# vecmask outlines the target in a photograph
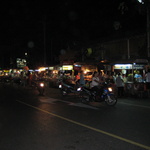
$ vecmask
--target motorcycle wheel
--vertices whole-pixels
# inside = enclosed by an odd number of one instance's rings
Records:
[[[87,103],[91,101],[90,98],[90,97],[86,92],[82,91],[81,91],[79,95],[79,97],[82,103]]]
[[[67,95],[67,91],[66,91],[62,89],[61,92],[62,96],[66,96]]]
[[[107,95],[106,99],[105,97],[105,102],[108,106],[112,106],[116,105],[117,101],[117,98],[113,95]]]
[[[46,90],[43,89],[39,89],[39,95],[43,96],[44,95],[44,91]]]

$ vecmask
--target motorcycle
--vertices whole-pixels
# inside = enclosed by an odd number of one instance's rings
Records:
[[[1,76],[0,78],[0,82],[5,83],[10,83],[12,79],[10,78],[12,77],[6,76]]]
[[[35,87],[36,87],[37,91],[38,89],[39,95],[43,96],[41,95],[44,95],[45,89],[45,85],[44,81],[40,80],[39,80],[32,82],[32,86]]]
[[[96,90],[96,91],[85,87],[85,86],[82,87],[80,92],[80,96],[79,96],[82,102],[84,103],[93,102],[91,101],[98,102],[105,102],[108,106],[112,106],[116,105],[117,101],[117,99],[113,92],[111,85],[110,85],[105,82],[99,89],[100,90]]]
[[[72,81],[71,83],[66,83],[65,81],[61,80],[59,83],[59,88],[61,91],[62,96],[71,95],[78,95],[79,94],[81,90],[81,86],[80,86],[76,84]]]

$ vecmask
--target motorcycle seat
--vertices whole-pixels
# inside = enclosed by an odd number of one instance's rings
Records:
[[[75,85],[73,84],[69,84],[63,83],[63,85],[69,88],[74,88]]]
[[[93,90],[89,88],[84,86],[84,89],[91,91]]]

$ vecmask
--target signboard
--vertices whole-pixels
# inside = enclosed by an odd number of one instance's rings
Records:
[[[4,70],[5,73],[8,73],[10,71],[8,70]]]
[[[49,67],[49,70],[54,70],[54,67]]]
[[[80,71],[81,69],[81,65],[74,65],[74,70],[76,70]]]
[[[145,65],[143,64],[132,64],[134,65],[130,64],[116,64],[115,66],[114,64],[114,69],[138,69],[136,70],[140,69],[144,69]]]
[[[63,65],[62,68],[64,70],[73,70],[73,65]]]
[[[114,69],[132,69],[132,64],[116,64],[115,66],[114,64]]]
[[[133,69],[138,69],[136,70],[140,69],[144,69],[144,65],[140,65],[136,64],[137,65],[133,65]]]
[[[17,63],[17,67],[20,68],[22,68],[26,66],[26,63],[27,65],[26,59],[17,58],[16,63]]]

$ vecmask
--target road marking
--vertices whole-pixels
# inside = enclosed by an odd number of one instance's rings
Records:
[[[71,103],[68,105],[80,107],[93,109],[98,110],[98,108],[85,104],[81,103]]]
[[[96,108],[96,107],[81,103],[76,103],[62,100],[58,99],[51,98],[47,97],[43,97],[45,98],[40,98],[40,101],[43,102],[47,103],[56,104],[54,103],[58,101],[61,102],[66,103],[71,106],[81,107],[86,108],[98,110],[98,108]]]
[[[136,146],[146,149],[146,150],[150,150],[150,146],[147,146],[133,141],[122,137],[118,136],[114,134],[112,134],[108,132],[92,127],[81,123],[67,118],[61,116],[47,111],[34,106],[19,100],[15,100],[18,102],[27,106],[43,112],[56,117],[61,119],[72,123],[86,128],[92,130],[103,134],[109,136],[120,140]]]
[[[40,101],[43,102],[54,104],[55,104],[55,102],[59,100],[53,98],[43,97],[45,98],[40,98]]]

